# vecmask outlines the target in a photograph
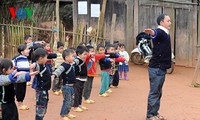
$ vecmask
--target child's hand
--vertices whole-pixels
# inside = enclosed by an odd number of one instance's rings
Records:
[[[36,64],[34,63],[30,65],[30,70],[32,70],[33,72],[34,68],[35,70]]]
[[[110,62],[113,63],[115,61],[112,59],[110,59]]]
[[[16,72],[14,76],[12,77],[14,78],[20,75],[26,74],[26,72],[22,71],[20,72]]]
[[[104,56],[109,57],[110,57],[110,54],[107,54]]]
[[[39,72],[40,71],[36,71],[34,72],[30,72],[30,76],[33,76],[38,74]]]
[[[55,75],[52,75],[51,78],[52,81],[54,81],[55,77]]]

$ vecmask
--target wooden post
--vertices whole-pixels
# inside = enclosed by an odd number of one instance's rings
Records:
[[[115,28],[116,18],[116,14],[113,14],[112,17],[111,32],[110,37],[110,43],[113,44],[114,42],[114,34]]]
[[[60,26],[59,22],[60,18],[59,20],[59,0],[56,0],[56,36],[58,40],[60,40],[59,37],[59,24]]]
[[[134,24],[132,23],[134,22],[133,19],[133,10],[134,12],[133,5],[134,4],[133,0],[127,0],[127,13],[126,17],[127,15],[126,24],[126,38],[125,42],[126,48],[129,54],[130,52],[133,48],[133,45],[135,40],[134,39],[136,38],[133,38],[133,32],[136,33],[137,31],[137,29],[139,27],[135,26],[134,27],[135,29],[134,30],[136,30],[136,31],[133,31],[133,27]],[[135,0],[135,2],[137,1],[139,0]]]
[[[198,59],[195,70],[194,74],[191,85],[194,86],[195,86],[197,79],[200,69],[200,54],[198,58]]]
[[[97,36],[97,41],[96,43],[98,44],[99,42],[98,41],[101,39],[98,39],[99,37],[103,37],[103,32],[104,18],[106,8],[107,0],[103,0],[101,12],[100,11],[100,16],[98,22]]]
[[[133,47],[135,47],[136,41],[136,37],[138,34],[138,24],[139,24],[138,20],[139,16],[138,18],[139,15],[139,11],[138,13],[139,9],[139,0],[134,0],[134,30],[133,43],[134,41]]]
[[[73,0],[73,39],[72,46],[74,46],[76,38],[77,35],[75,34],[77,30],[77,25],[78,21],[77,17],[78,19],[78,0]]]
[[[196,61],[195,60],[197,56],[197,49],[193,47],[196,45],[197,45],[197,32],[198,32],[197,28],[198,24],[197,21],[198,17],[197,16],[197,12],[198,10],[197,5],[193,5],[193,9],[192,22],[192,33],[191,31],[192,35],[192,40],[190,40],[190,48],[188,49],[192,49],[188,51],[190,51],[189,56],[190,60],[189,58],[189,66],[194,66]],[[194,3],[197,3],[197,0],[193,0]]]

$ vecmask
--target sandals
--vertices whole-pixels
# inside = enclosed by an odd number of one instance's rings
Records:
[[[83,112],[83,110],[81,108],[77,107],[72,110],[75,112]]]
[[[157,116],[159,119],[160,120],[168,120],[162,116],[158,114]]]
[[[65,117],[69,117],[67,118],[72,119],[76,117],[75,115],[69,114]]]
[[[158,114],[159,115],[155,116],[145,119],[148,120],[168,120],[162,116]]]
[[[30,108],[28,106],[24,105],[21,106],[17,109],[22,110],[28,110]]]

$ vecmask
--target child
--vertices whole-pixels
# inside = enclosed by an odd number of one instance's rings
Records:
[[[74,102],[74,89],[73,87],[76,79],[75,75],[75,71],[73,63],[74,63],[74,51],[71,49],[66,49],[68,50],[64,50],[62,54],[64,61],[53,73],[52,78],[53,81],[55,77],[63,76],[62,77],[63,81],[62,90],[63,98],[63,102],[60,114],[61,118],[61,120],[69,120],[69,118],[75,118],[75,116],[70,114],[69,113]]]
[[[34,51],[34,55],[36,62],[35,66],[35,70],[39,71],[39,73],[40,74],[36,75],[37,80],[36,91],[36,115],[35,120],[43,120],[45,114],[46,114],[48,102],[49,101],[49,97],[48,90],[50,90],[51,86],[51,75],[49,71],[45,66],[45,64],[47,60],[48,52],[42,48],[39,48]]]
[[[96,62],[101,59],[106,57],[106,55],[104,54],[95,54],[95,52],[94,47],[90,46],[87,46],[87,47],[89,54],[87,56],[86,61],[87,71],[88,73],[87,80],[84,85],[84,87],[83,96],[85,101],[84,102],[88,104],[91,104],[95,102],[96,101],[94,101],[90,99],[89,100],[92,89],[93,80],[96,75]]]
[[[100,60],[99,61],[100,66],[101,70],[101,77],[102,75],[101,81],[101,85],[100,89],[99,96],[103,97],[107,97],[109,95],[105,92],[109,91],[107,92],[111,92],[113,91],[109,90],[109,85],[111,80],[110,75],[114,75],[111,72],[113,71],[111,70],[112,64],[110,63],[114,63],[116,61],[124,61],[124,59],[120,57],[119,56],[119,55],[114,53],[114,46],[110,44],[110,46],[109,44],[106,48],[106,53],[109,54],[110,54],[110,58],[104,58]],[[100,52],[98,53],[103,53],[105,50],[103,45],[99,45],[98,44],[97,49]],[[117,59],[112,59],[112,58],[116,58]]]
[[[19,84],[19,82],[23,82],[30,81],[31,77],[30,76],[31,74],[31,76],[37,73],[35,71],[35,73],[17,72],[13,73],[13,63],[8,59],[1,59],[0,62],[0,97],[0,112],[2,112],[0,119],[5,120],[19,120],[18,115],[18,111],[15,102],[15,95],[14,84],[12,83],[16,83]]]
[[[47,68],[50,72],[51,74],[52,72],[52,59],[48,59],[46,63],[45,64]],[[44,45],[44,49],[47,50],[48,54],[53,52],[52,51],[50,48],[50,43],[46,42]]]
[[[62,53],[64,49],[64,44],[62,42],[58,41],[57,44],[57,58],[54,60],[55,64],[55,69],[57,69],[64,61],[62,57]],[[61,76],[57,79],[60,79],[58,81],[54,80],[53,82],[52,91],[53,91],[55,95],[60,95],[61,93],[60,88],[61,90],[61,86],[62,78]]]
[[[18,47],[18,52],[20,55],[16,57],[12,60],[14,67],[14,69],[15,67],[17,71],[23,71],[28,72],[30,71],[30,67],[29,62],[27,56],[29,56],[29,49],[26,44],[20,44]],[[28,110],[29,108],[29,107],[23,104],[24,99],[26,94],[26,82],[22,82],[24,83],[19,83],[15,85],[15,89],[17,101],[18,103],[18,108],[21,110]]]
[[[119,84],[119,75],[118,70],[119,62],[115,62],[115,66],[114,71],[113,80],[112,84],[114,88],[117,88]],[[115,44],[115,53],[118,54],[119,54],[120,48],[119,49],[119,44]]]
[[[129,54],[128,54],[126,50],[125,52],[125,45],[123,44],[121,44],[119,45],[120,49],[120,53],[119,51],[120,56],[124,57],[125,59],[125,61],[124,62],[120,62],[119,65],[118,69],[119,73],[119,79],[122,79],[122,74],[124,71],[124,79],[127,80],[128,80],[127,72],[129,71],[128,63],[129,59]]]
[[[83,92],[84,84],[87,79],[87,67],[85,63],[85,61],[87,54],[87,48],[84,46],[78,46],[76,50],[77,58],[75,60],[75,65],[76,63],[75,69],[76,77],[76,81],[74,85],[74,89],[75,95],[74,103],[73,107],[74,107],[73,111],[78,112],[82,112],[83,110],[87,110],[87,108],[81,105],[82,103],[82,96]]]

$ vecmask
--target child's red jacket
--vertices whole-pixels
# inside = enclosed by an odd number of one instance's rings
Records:
[[[92,77],[96,76],[96,62],[101,59],[106,57],[106,55],[104,54],[97,54],[93,55],[89,55],[87,56],[85,61],[86,63],[87,68],[88,76]]]

